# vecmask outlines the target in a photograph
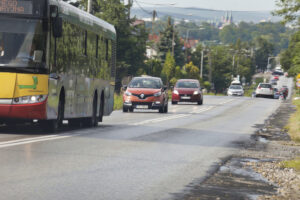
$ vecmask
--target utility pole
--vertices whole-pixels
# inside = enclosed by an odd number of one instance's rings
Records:
[[[209,49],[209,82],[212,83],[212,60],[211,49]]]
[[[188,63],[188,51],[187,53],[188,43],[189,33],[189,29],[187,29],[186,34],[186,40],[185,44],[186,42],[185,46],[186,44],[185,48],[185,52],[186,64]]]
[[[175,43],[175,21],[173,25],[173,29],[172,42],[172,57],[174,57],[174,49],[176,44]]]
[[[92,0],[88,0],[87,12],[90,13],[92,13]]]
[[[201,62],[200,75],[201,80],[203,77],[203,64],[204,60],[203,62],[204,56],[204,50],[202,50],[201,53]]]

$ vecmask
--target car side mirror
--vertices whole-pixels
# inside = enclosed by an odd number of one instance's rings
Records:
[[[171,86],[170,89],[173,90],[174,90],[174,86]]]
[[[169,88],[167,86],[163,86],[163,90],[165,91]]]
[[[126,91],[128,86],[126,85],[125,85],[122,87],[123,91]]]
[[[55,17],[54,19],[53,17],[52,23],[53,33],[53,37],[58,38],[62,37],[63,28],[62,27],[62,18],[60,17]]]

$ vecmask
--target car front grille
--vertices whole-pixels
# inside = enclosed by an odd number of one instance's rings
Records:
[[[147,99],[149,97],[155,96],[152,94],[131,94],[134,96],[138,97],[140,99]],[[143,96],[142,97],[142,95],[143,95]]]

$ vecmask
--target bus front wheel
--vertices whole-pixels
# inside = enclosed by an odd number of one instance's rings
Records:
[[[56,132],[58,128],[62,126],[64,117],[64,103],[63,99],[60,99],[58,107],[58,112],[57,119],[53,120],[49,120],[41,121],[41,124],[44,131],[49,132]]]

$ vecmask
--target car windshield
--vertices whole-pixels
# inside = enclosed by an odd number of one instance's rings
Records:
[[[259,87],[264,88],[271,88],[273,87],[269,84],[260,84]]]
[[[11,18],[1,19],[0,34],[0,71],[2,67],[7,69],[13,68],[45,68],[46,33],[42,29],[42,20],[21,19]]]
[[[186,81],[181,81],[176,84],[176,88],[198,88],[199,87],[197,83],[198,82]]]
[[[134,79],[130,82],[129,87],[130,88],[145,88],[158,89],[162,88],[162,85],[159,79],[143,78],[137,78],[135,79]]]
[[[242,87],[237,85],[233,85],[228,88],[230,89],[237,90],[241,90],[242,88]]]

